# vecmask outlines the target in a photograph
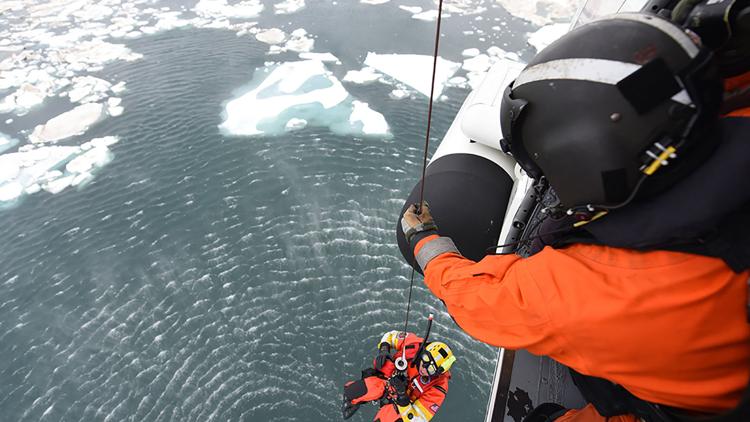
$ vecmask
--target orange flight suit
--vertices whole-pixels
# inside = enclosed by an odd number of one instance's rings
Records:
[[[594,245],[575,244],[560,250],[548,247],[528,258],[511,255],[488,256],[477,263],[454,253],[444,253],[431,260],[424,269],[426,285],[445,305],[460,327],[475,338],[487,343],[512,349],[525,349],[537,355],[545,355],[584,374],[604,378],[619,384],[641,399],[680,408],[704,412],[718,412],[735,407],[750,378],[750,326],[745,319],[749,272],[735,274],[719,259],[696,255],[664,251],[645,252]],[[579,411],[572,411],[557,420],[569,422],[605,420],[590,406]],[[427,243],[439,236],[433,235],[420,240],[415,248],[415,255]],[[637,419],[625,416],[610,421],[629,422]]]

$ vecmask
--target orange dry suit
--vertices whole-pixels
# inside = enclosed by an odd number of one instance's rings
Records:
[[[435,234],[419,237],[414,252],[425,275],[425,284],[443,302],[458,325],[473,337],[489,344],[548,356],[584,375],[597,377],[613,382],[640,400],[690,412],[717,414],[737,407],[750,379],[750,325],[747,320],[749,270],[746,265],[750,249],[747,223],[729,225],[735,230],[718,239],[743,242],[727,251],[721,251],[722,242],[706,242],[707,250],[696,252],[692,249],[652,250],[648,248],[611,247],[612,243],[594,244],[572,243],[560,248],[546,247],[528,259],[513,255],[487,256],[478,263],[463,257],[449,239]],[[683,206],[662,218],[680,221],[690,213],[704,211],[710,217],[713,200],[737,201],[745,207],[745,223],[750,196],[748,135],[750,122],[738,112],[723,121],[722,145],[699,171],[717,170],[730,165],[736,166],[722,174],[726,179],[722,186],[682,196]],[[621,236],[647,237],[663,229],[646,210],[642,222],[620,225]],[[558,420],[568,422],[606,420],[590,406],[579,411],[571,411]],[[610,421],[637,421],[633,415],[611,416]],[[602,224],[617,217],[614,212],[601,220]],[[691,235],[688,226],[673,233]],[[707,181],[695,180],[695,187]]]
[[[395,395],[389,389],[388,380],[397,370],[390,359],[379,371],[373,368],[363,371],[363,380],[350,382],[345,385],[345,397],[351,398],[351,403],[356,404],[379,400],[383,403],[374,420],[376,422],[395,422],[399,421],[418,422],[423,422],[431,420],[442,404],[448,391],[448,382],[451,376],[449,371],[435,377],[424,377],[419,374],[416,366],[411,363],[418,361],[417,352],[423,342],[422,338],[412,333],[408,333],[405,339],[402,331],[391,331],[384,334],[379,344],[386,343],[390,345],[393,359],[402,356],[404,352],[408,365],[406,373],[408,380],[407,392],[410,402],[407,406],[398,406],[395,402]]]

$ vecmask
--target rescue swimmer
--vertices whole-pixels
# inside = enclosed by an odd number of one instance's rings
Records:
[[[556,198],[544,210],[548,217],[539,229],[541,237],[533,256],[489,255],[477,262],[465,258],[449,237],[442,236],[427,204],[408,206],[399,224],[432,293],[443,301],[457,324],[470,335],[489,344],[547,356],[571,368],[576,384],[590,404],[586,408],[569,410],[549,405],[532,416],[542,421],[676,422],[681,421],[750,421],[750,304],[748,300],[750,253],[750,102],[737,102],[731,110],[722,107],[722,77],[726,88],[748,87],[750,68],[719,76],[715,54],[703,45],[697,35],[659,16],[642,14],[619,14],[575,28],[537,55],[503,94],[501,112],[504,148],[540,186],[548,185]]]
[[[362,370],[362,379],[345,383],[342,412],[344,419],[350,418],[363,402],[379,402],[380,408],[374,419],[375,422],[423,422],[431,420],[442,404],[448,391],[448,382],[451,376],[450,370],[456,359],[449,347],[444,342],[429,342],[413,333],[405,333],[401,331],[389,331],[383,335],[378,345],[378,354],[373,361],[373,367]]]

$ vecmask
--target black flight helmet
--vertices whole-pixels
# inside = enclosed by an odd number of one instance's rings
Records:
[[[569,212],[591,212],[617,208],[631,201],[647,177],[676,167],[698,137],[699,130],[715,122],[721,97],[721,83],[710,52],[700,47],[698,38],[667,20],[652,15],[637,13],[624,13],[603,18],[581,26],[566,34],[535,56],[503,95],[501,110],[502,146],[511,153],[526,172],[535,179],[546,178],[560,200],[561,206]]]

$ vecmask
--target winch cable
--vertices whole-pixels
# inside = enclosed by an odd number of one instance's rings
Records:
[[[426,134],[424,145],[424,151],[420,184],[421,182],[419,201],[417,205],[417,213],[419,213],[424,198],[425,176],[427,164],[430,135],[435,83],[437,62],[438,56],[443,0],[439,0],[436,32],[433,57],[433,66],[428,110]],[[415,272],[415,270],[412,266],[407,304],[405,323],[403,332],[406,336],[408,325],[410,308]]]

